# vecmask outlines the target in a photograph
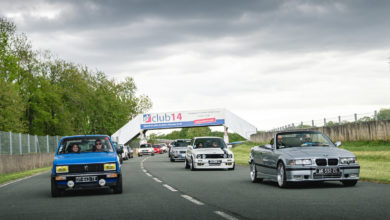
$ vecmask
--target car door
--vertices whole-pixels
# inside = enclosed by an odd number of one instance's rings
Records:
[[[264,150],[263,146],[255,146],[252,151],[252,158],[256,166],[256,170],[261,173],[264,173],[264,169],[263,154]]]

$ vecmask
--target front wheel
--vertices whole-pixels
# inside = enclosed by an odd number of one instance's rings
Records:
[[[356,180],[348,180],[344,181],[340,181],[342,182],[344,186],[355,186],[356,185],[358,181]]]
[[[60,196],[61,192],[56,186],[55,180],[52,178],[51,181],[51,195],[52,197],[56,197]]]
[[[281,188],[285,188],[287,185],[286,177],[285,172],[285,168],[283,163],[281,161],[278,165],[277,171],[278,171],[277,177],[278,185]]]
[[[189,169],[190,168],[190,164],[189,166],[187,159],[185,159],[185,169]]]
[[[194,166],[194,162],[192,158],[191,167],[190,166],[191,170],[192,171],[196,171],[196,168]]]
[[[260,178],[258,178],[256,167],[255,163],[252,161],[250,165],[250,177],[252,182],[255,183],[260,182],[263,180]]]
[[[235,163],[234,163],[232,168],[228,168],[228,170],[234,170],[235,168]]]
[[[119,194],[122,193],[123,190],[122,185],[122,175],[120,175],[117,181],[117,185],[113,188],[115,194]]]

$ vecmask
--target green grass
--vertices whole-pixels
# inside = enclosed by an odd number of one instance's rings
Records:
[[[22,178],[29,176],[46,171],[50,170],[51,169],[51,165],[50,167],[38,168],[38,169],[23,171],[14,173],[6,174],[1,174],[0,177],[0,184],[1,184],[14,180]]]
[[[361,167],[360,172],[360,179],[373,182],[390,183],[390,142],[378,141],[359,141],[355,142],[343,142],[341,148],[342,148],[353,152],[357,158],[358,162]],[[253,146],[261,144],[251,142],[247,142],[236,146],[232,148],[235,158],[236,164],[243,165],[248,165],[250,150]]]

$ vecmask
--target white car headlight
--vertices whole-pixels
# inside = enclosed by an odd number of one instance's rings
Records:
[[[202,158],[202,154],[200,154],[196,155],[197,160],[198,159],[201,159]]]
[[[357,162],[356,158],[354,157],[348,157],[344,158],[340,158],[340,163],[343,164],[353,164]]]
[[[311,159],[299,159],[295,160],[290,160],[289,165],[311,165],[312,163]]]
[[[228,158],[232,158],[234,156],[232,154],[228,154]]]

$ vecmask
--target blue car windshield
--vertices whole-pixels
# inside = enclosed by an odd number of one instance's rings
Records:
[[[89,152],[114,152],[113,148],[110,141],[108,137],[75,137],[71,138],[63,139],[58,150],[58,154],[84,153]]]
[[[277,134],[276,145],[278,150],[279,149],[291,147],[305,147],[312,146],[327,147],[331,145],[331,143],[327,137],[323,134],[322,133],[304,132],[300,132],[294,133],[295,132],[291,132],[287,133]]]

